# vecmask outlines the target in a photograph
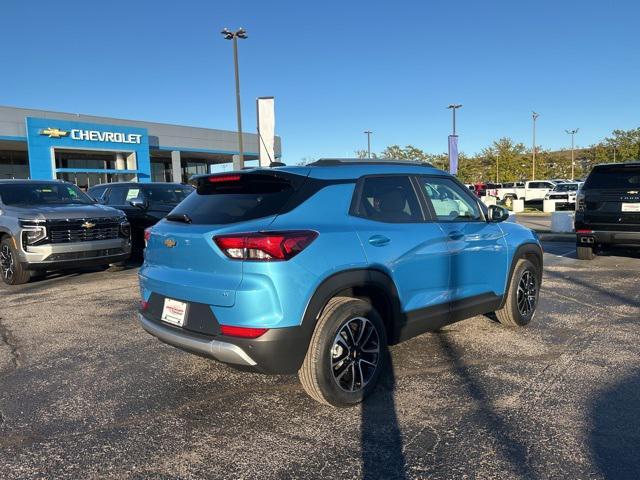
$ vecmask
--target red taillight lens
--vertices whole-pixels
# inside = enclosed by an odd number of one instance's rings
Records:
[[[594,233],[593,230],[585,230],[580,229],[575,231],[577,232],[575,233],[582,234],[592,234]]]
[[[146,247],[150,239],[151,235],[151,227],[150,227],[144,230],[144,237],[145,247]]]
[[[251,338],[251,339],[260,337],[269,330],[266,328],[261,328],[241,327],[233,326],[221,325],[221,333],[225,335],[243,338]]]
[[[214,240],[220,249],[230,258],[236,260],[265,261],[286,261],[298,254],[314,241],[318,234],[314,231],[284,231],[280,232],[265,232],[215,236]]]
[[[144,311],[147,309],[148,305],[148,301],[142,300],[140,302],[140,308],[143,312]]]
[[[214,176],[208,177],[208,181],[211,183],[235,182],[239,181],[241,177],[240,175],[217,175],[219,176]]]

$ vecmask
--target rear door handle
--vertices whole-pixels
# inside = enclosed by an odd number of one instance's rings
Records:
[[[452,240],[458,240],[462,238],[463,238],[464,234],[461,232],[457,231],[453,231],[448,234],[448,237]]]
[[[382,235],[373,235],[368,239],[369,243],[373,246],[384,246],[390,243],[391,240],[387,237]]]

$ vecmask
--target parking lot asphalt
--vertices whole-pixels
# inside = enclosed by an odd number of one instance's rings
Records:
[[[588,262],[577,261],[573,244],[545,243],[545,277],[537,316],[527,328],[508,329],[485,317],[475,317],[391,348],[393,368],[375,394],[360,407],[334,410],[308,399],[294,376],[270,376],[241,372],[162,344],[139,328],[134,317],[138,302],[136,271],[76,273],[54,276],[16,288],[0,287],[0,478],[29,478],[465,478],[637,478],[640,471],[640,305],[640,257],[620,252]]]

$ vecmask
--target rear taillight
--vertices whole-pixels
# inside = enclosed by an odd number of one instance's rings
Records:
[[[585,211],[586,203],[585,201],[585,197],[584,193],[578,192],[576,195],[576,211],[581,212]]]
[[[268,331],[268,328],[263,328],[241,327],[235,326],[221,325],[221,333],[224,335],[237,337],[254,339],[259,337]]]
[[[144,311],[147,309],[148,305],[148,301],[142,300],[140,302],[140,308],[143,312]]]
[[[144,230],[144,237],[145,247],[147,246],[151,236],[151,231],[152,227],[150,227]]]
[[[262,232],[215,236],[214,240],[220,249],[230,258],[236,260],[263,261],[286,261],[298,254],[314,241],[318,234],[314,231],[281,231],[279,232]]]

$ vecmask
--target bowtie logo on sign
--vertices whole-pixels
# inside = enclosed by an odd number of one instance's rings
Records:
[[[81,141],[102,142],[133,144],[140,144],[142,136],[141,134],[92,130],[78,129],[73,129],[69,131],[64,131],[57,128],[49,128],[40,130],[40,134],[48,136],[50,138],[59,138],[69,136],[73,140]]]
[[[40,132],[41,135],[45,135],[49,137],[50,138],[59,138],[68,136],[69,132],[68,131],[64,131],[57,128],[53,128],[49,127],[50,128],[42,129]]]

